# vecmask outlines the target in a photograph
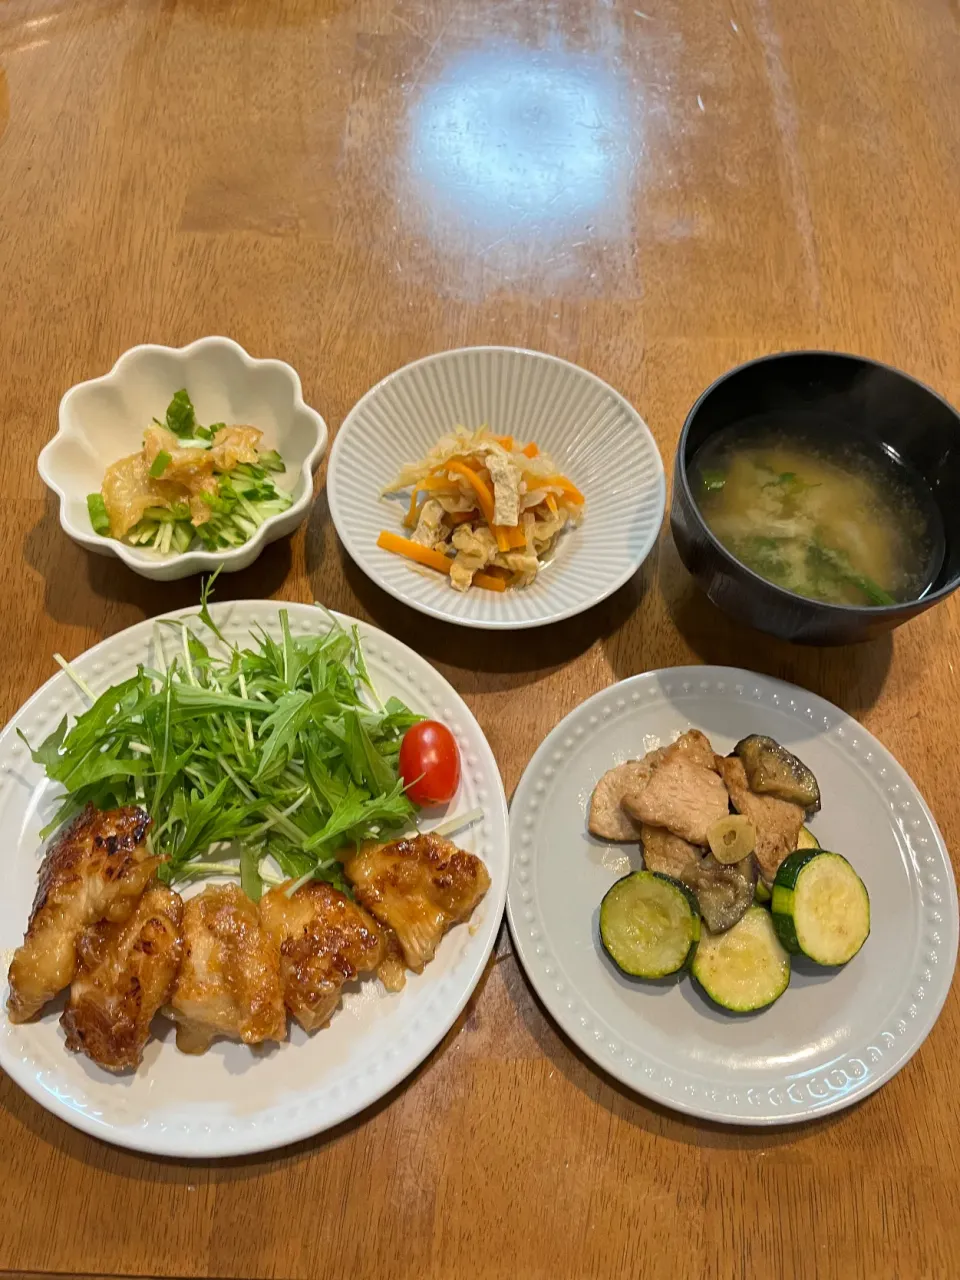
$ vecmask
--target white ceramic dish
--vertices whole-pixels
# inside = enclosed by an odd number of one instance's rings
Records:
[[[422,975],[409,974],[404,991],[390,996],[375,979],[350,990],[328,1027],[310,1037],[294,1026],[288,1042],[263,1053],[221,1040],[199,1058],[178,1053],[170,1025],[158,1019],[164,1038],[149,1042],[139,1071],[118,1078],[66,1050],[57,1012],[47,1013],[36,1023],[14,1026],[0,1011],[0,1066],[37,1102],[75,1127],[121,1146],[177,1157],[217,1157],[271,1149],[327,1130],[382,1097],[420,1063],[454,1024],[482,973],[498,932],[506,890],[509,857],[506,802],[497,765],[480,727],[454,690],[425,660],[383,632],[360,623],[367,663],[381,697],[396,694],[411,706],[445,722],[455,733],[461,752],[464,778],[452,813],[483,807],[484,820],[457,835],[458,844],[484,858],[493,884],[469,923],[450,931]],[[65,715],[82,711],[85,702],[67,676],[58,673],[37,692],[0,734],[0,835],[5,853],[5,888],[0,903],[0,944],[5,971],[23,933],[36,887],[41,851],[36,834],[51,813],[55,793],[15,732],[20,727],[32,741],[42,739]],[[72,665],[98,693],[152,659],[155,628],[149,620],[106,640],[75,660]],[[279,639],[278,605],[265,600],[212,606],[212,613],[228,640],[244,640],[256,623]],[[326,625],[324,614],[309,605],[287,605],[293,634],[306,634]]]
[[[532,628],[575,615],[608,597],[638,569],[656,542],[663,518],[665,495],[664,469],[651,433],[631,405],[598,377],[556,357],[516,348],[476,347],[443,352],[402,367],[375,386],[354,407],[338,431],[331,451],[327,489],[332,519],[349,556],[384,590],[423,613],[462,625],[493,629]],[[421,458],[438,439],[458,424],[476,429],[485,423],[498,433],[537,442],[585,494],[585,517],[579,529],[563,534],[552,560],[530,588],[498,594],[476,589],[459,594],[438,574],[376,547],[381,528],[400,532],[407,496],[380,500],[380,491],[393,480],[403,463]]]
[[[778,681],[731,668],[691,667],[640,674],[602,692],[578,707],[547,736],[525,772],[510,808],[514,862],[507,904],[512,934],[527,975],[559,1026],[590,1058],[620,1081],[659,1103],[709,1120],[758,1125],[795,1123],[849,1106],[878,1088],[905,1064],[931,1031],[950,987],[957,957],[957,896],[950,860],[933,817],[907,774],[883,746],[854,720],[819,697]],[[708,1003],[690,979],[645,984],[620,975],[600,951],[597,924],[599,904],[608,887],[631,867],[630,848],[601,844],[588,835],[584,818],[594,784],[614,764],[667,742],[689,727],[701,728],[723,753],[749,732],[767,733],[800,755],[819,779],[824,805],[810,826],[824,846],[844,853],[861,875],[871,896],[872,932],[859,955],[839,972],[795,963],[789,988],[771,1008],[750,1017],[731,1017]]]
[[[165,582],[222,566],[227,573],[248,567],[268,543],[288,534],[307,516],[313,497],[313,477],[326,449],[327,427],[321,415],[304,403],[298,374],[280,360],[253,358],[232,339],[206,336],[182,348],[142,344],[125,352],[107,375],[75,385],[60,400],[58,433],[39,454],[38,467],[42,479],[59,497],[61,526],[71,538],[95,553],[116,556],[138,574]],[[88,493],[99,491],[107,465],[140,449],[143,431],[154,416],[162,419],[172,395],[183,386],[189,391],[201,423],[221,422],[250,424],[264,431],[264,447],[278,449],[288,468],[276,483],[293,494],[293,504],[284,512],[267,519],[252,539],[241,546],[214,552],[195,550],[164,555],[98,535],[91,527],[86,502]]]

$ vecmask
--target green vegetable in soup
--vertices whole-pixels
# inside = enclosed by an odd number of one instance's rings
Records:
[[[693,469],[698,488],[700,509],[709,528],[734,556],[762,577],[788,591],[832,603],[880,607],[918,596],[930,580],[935,535],[914,495],[889,461],[890,474],[873,457],[795,436],[786,431],[741,434],[739,427],[731,427],[711,438],[694,459]]]
[[[811,541],[807,550],[807,558],[812,577],[822,583],[828,588],[830,583],[840,583],[847,584],[862,593],[870,604],[877,606],[890,605],[895,603],[894,597],[884,590],[867,575],[856,573],[850,564],[849,559],[844,553],[827,547],[816,541]]]

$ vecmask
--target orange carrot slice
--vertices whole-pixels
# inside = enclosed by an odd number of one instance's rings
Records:
[[[523,447],[522,452],[527,458],[534,458],[539,456],[539,450],[537,444],[532,442]]]
[[[418,483],[417,487],[421,490],[426,491],[451,491],[457,488],[445,475],[438,471],[430,474]]]
[[[420,491],[419,486],[414,486],[411,492],[409,507],[403,522],[407,528],[415,528],[418,522],[418,512],[417,505],[418,495]]]
[[[543,487],[554,487],[559,488],[576,503],[581,504],[585,501],[584,496],[575,485],[564,476],[559,475],[539,479],[539,485]]]
[[[458,460],[453,460],[447,463],[447,470],[461,476],[468,481],[476,493],[478,498],[480,507],[487,522],[492,526],[494,514],[494,496],[479,474],[464,463]]]
[[[382,549],[400,555],[425,566],[433,568],[448,575],[452,559],[433,549],[414,542],[410,539],[389,531],[381,531],[376,544]]]
[[[400,555],[424,566],[436,569],[448,576],[453,560],[434,549],[423,546],[395,533],[388,531],[381,531],[376,544],[382,549]],[[505,590],[506,584],[503,579],[478,572],[473,579],[473,584],[484,589],[500,592]]]
[[[505,591],[507,584],[503,578],[497,577],[481,572],[477,572],[474,576],[472,581],[474,585],[486,590],[501,592]]]

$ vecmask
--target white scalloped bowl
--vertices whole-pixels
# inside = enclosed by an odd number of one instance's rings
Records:
[[[595,375],[555,356],[512,347],[469,347],[438,353],[400,368],[371,389],[350,412],[336,435],[329,462],[327,491],[332,521],[350,557],[383,589],[420,612],[462,625],[490,629],[516,629],[540,626],[576,615],[607,597],[636,572],[656,543],[664,514],[665,484],[662,462],[653,437],[638,413],[621,395]],[[393,480],[402,465],[425,455],[439,437],[459,424],[475,428],[487,423],[498,433],[537,443],[585,494],[585,515],[579,528],[563,533],[550,560],[530,587],[500,594],[477,589],[459,594],[442,576],[376,547],[381,528],[401,532],[407,497],[379,500],[380,491]]]
[[[290,533],[305,519],[313,499],[313,475],[324,455],[328,433],[323,417],[304,403],[300,380],[294,369],[280,360],[252,358],[236,341],[211,335],[179,349],[146,343],[127,350],[106,375],[72,386],[60,400],[58,432],[39,454],[38,469],[44,483],[60,497],[60,525],[73,540],[97,554],[116,556],[137,573],[156,580],[169,581],[219,567],[230,573],[250,566],[267,544]],[[162,419],[171,397],[182,386],[188,390],[201,423],[224,422],[254,425],[264,432],[264,447],[278,449],[288,468],[276,484],[292,493],[293,503],[286,511],[268,518],[253,537],[241,546],[214,552],[199,550],[165,555],[95,534],[90,524],[86,500],[89,493],[99,491],[107,465],[140,449],[143,431],[154,416]]]

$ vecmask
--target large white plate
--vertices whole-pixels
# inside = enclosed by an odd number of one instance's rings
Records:
[[[421,612],[462,625],[492,629],[517,629],[542,625],[575,615],[606,598],[637,570],[655,544],[663,518],[665,495],[663,466],[652,435],[630,403],[595,375],[556,357],[516,348],[476,347],[443,352],[405,366],[376,385],[354,407],[338,431],[330,457],[327,485],[331,516],[349,556],[383,589]],[[477,589],[459,594],[440,575],[376,547],[381,529],[401,532],[408,497],[378,498],[405,463],[415,461],[458,424],[475,430],[485,423],[499,433],[537,442],[585,494],[585,516],[579,529],[563,534],[550,563],[529,588],[497,594]]]
[[[599,1066],[652,1100],[707,1119],[745,1124],[782,1124],[806,1120],[850,1105],[879,1087],[906,1063],[933,1027],[952,981],[957,953],[957,895],[950,861],[934,819],[909,777],[883,746],[849,716],[815,695],[775,680],[732,668],[690,667],[647,673],[623,681],[584,702],[549,734],[525,771],[510,810],[514,859],[507,915],[521,962],[544,1004],[569,1037]],[[722,753],[751,731],[769,734],[800,755],[819,779],[824,805],[810,826],[825,847],[843,852],[862,875],[871,897],[872,932],[860,954],[839,972],[796,963],[789,988],[773,1007],[752,1017],[729,1016],[709,1005],[691,980],[646,984],[621,976],[600,952],[596,918],[603,893],[630,868],[629,848],[598,843],[586,833],[585,814],[594,783],[612,765],[672,739],[690,726],[704,730]]]
[[[480,727],[455,691],[426,661],[387,634],[360,623],[366,660],[381,697],[396,694],[413,708],[445,722],[458,737],[464,773],[456,811],[483,807],[484,820],[456,836],[460,845],[484,858],[493,884],[469,923],[450,931],[422,975],[408,974],[405,991],[391,996],[373,979],[349,991],[329,1027],[310,1037],[294,1026],[288,1042],[262,1053],[222,1040],[199,1058],[177,1052],[171,1027],[163,1021],[163,1038],[148,1043],[143,1066],[134,1074],[116,1077],[66,1050],[57,1015],[48,1012],[39,1022],[16,1027],[0,1012],[0,1066],[37,1102],[75,1127],[118,1145],[160,1154],[187,1157],[229,1156],[272,1148],[325,1131],[383,1096],[425,1058],[455,1022],[482,973],[497,934],[505,897],[509,856],[506,803],[498,767]],[[0,734],[0,843],[4,851],[4,892],[0,900],[0,944],[5,972],[14,948],[21,940],[36,887],[41,850],[37,835],[50,813],[55,792],[16,734],[19,727],[33,743],[52,730],[64,714],[81,712],[85,704],[68,677],[59,673],[39,690]],[[74,667],[98,693],[153,658],[154,621],[146,621],[108,639],[75,660]],[[249,601],[214,606],[212,612],[228,641],[245,641],[256,623],[279,639],[278,609],[288,608],[293,634],[308,634],[328,625],[322,612],[307,605]]]

